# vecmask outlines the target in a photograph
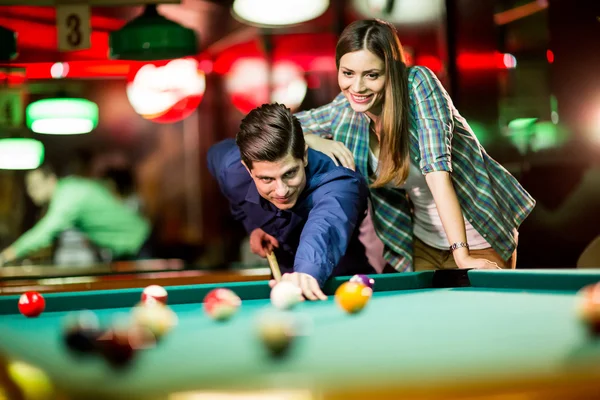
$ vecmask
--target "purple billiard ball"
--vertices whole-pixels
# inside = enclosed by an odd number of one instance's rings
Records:
[[[355,282],[360,283],[372,289],[373,289],[374,283],[374,279],[371,278],[366,275],[362,274],[355,274],[350,280],[350,282]]]

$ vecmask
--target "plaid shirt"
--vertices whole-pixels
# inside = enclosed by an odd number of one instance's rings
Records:
[[[411,114],[410,121],[410,155],[412,163],[419,166],[423,174],[438,171],[451,172],[452,181],[464,216],[506,261],[517,247],[512,230],[518,228],[534,207],[535,201],[509,172],[486,153],[466,121],[454,106],[449,96],[435,75],[427,67],[410,67],[408,81]],[[369,132],[370,120],[365,114],[354,112],[344,95],[340,94],[330,104],[296,114],[302,125],[305,133],[312,133],[344,143],[353,154],[357,168],[365,177],[372,176],[368,166]],[[384,257],[397,271],[412,271],[413,240],[411,203],[404,190],[384,187],[370,190],[374,211],[373,220],[377,234],[385,245]]]

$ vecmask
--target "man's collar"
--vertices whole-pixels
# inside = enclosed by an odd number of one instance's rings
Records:
[[[257,189],[253,179],[250,184],[245,198],[246,201],[256,204],[260,204],[260,201],[261,197]]]

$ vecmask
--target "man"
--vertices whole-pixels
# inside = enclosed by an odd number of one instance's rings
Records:
[[[26,189],[35,204],[41,206],[49,203],[47,214],[32,229],[25,233],[14,243],[0,254],[0,266],[16,259],[24,257],[33,252],[51,244],[54,238],[67,229],[74,227],[86,235],[92,243],[101,248],[111,251],[114,259],[130,259],[138,257],[141,253],[147,251],[150,228],[149,223],[137,213],[129,208],[111,193],[107,187],[96,181],[73,176],[58,178],[51,166],[45,165],[26,174]]]
[[[282,280],[294,281],[301,289],[308,300],[327,299],[320,288],[330,276],[375,272],[368,262],[363,245],[358,239],[359,227],[366,213],[368,189],[364,180],[359,174],[343,167],[337,167],[328,156],[307,148],[300,123],[285,106],[278,104],[266,104],[252,111],[243,119],[235,141],[228,139],[213,146],[208,153],[208,163],[211,174],[216,178],[225,197],[229,200],[231,211],[235,219],[241,221],[250,236],[251,252],[263,257],[273,250],[283,273]]]

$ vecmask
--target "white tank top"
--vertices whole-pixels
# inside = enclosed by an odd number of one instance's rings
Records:
[[[443,226],[432,194],[427,184],[425,177],[420,170],[410,162],[409,176],[403,185],[399,186],[387,185],[391,188],[405,189],[413,204],[414,210],[414,235],[428,245],[441,250],[448,250],[450,244]],[[469,248],[474,250],[492,247],[475,229],[465,217],[465,225],[467,241]],[[369,159],[370,165],[373,171],[377,171],[378,160],[369,148]]]

